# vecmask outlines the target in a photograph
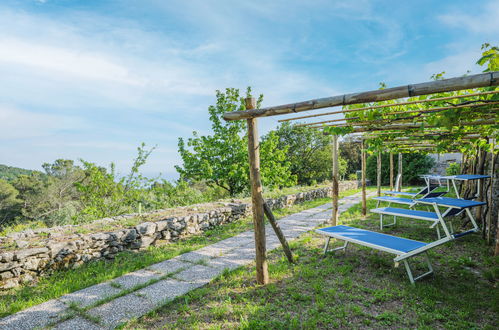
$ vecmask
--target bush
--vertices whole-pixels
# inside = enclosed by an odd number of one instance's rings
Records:
[[[446,169],[446,174],[449,175],[456,175],[460,174],[460,167],[461,167],[459,163],[455,162],[451,163],[450,163],[448,167]]]
[[[350,173],[348,176],[348,180],[357,180],[358,178],[357,179],[357,174],[355,173]]]

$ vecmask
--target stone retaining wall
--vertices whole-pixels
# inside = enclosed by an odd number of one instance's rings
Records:
[[[168,217],[152,222],[144,222],[130,228],[126,228],[110,232],[100,232],[85,234],[75,234],[62,239],[57,229],[48,228],[41,230],[11,234],[26,243],[26,247],[0,253],[0,289],[12,288],[24,283],[35,283],[38,276],[50,273],[58,269],[75,268],[90,260],[103,259],[113,259],[117,253],[127,250],[139,250],[163,242],[174,241],[180,238],[196,234],[223,224],[232,222],[251,214],[251,204],[245,203],[222,203],[221,207],[202,213],[195,213],[178,217]],[[266,200],[272,209],[286,208],[298,203],[331,196],[332,189],[328,187]],[[340,191],[358,188],[358,181],[345,181],[340,183]],[[38,242],[36,247],[30,246],[29,239],[41,233],[47,237],[43,240]],[[128,216],[121,216],[113,218],[109,218],[105,221],[117,221]]]

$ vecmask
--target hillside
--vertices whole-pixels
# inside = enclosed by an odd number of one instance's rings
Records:
[[[21,175],[29,175],[33,173],[41,173],[42,172],[31,170],[15,167],[0,164],[0,179],[6,180],[7,181],[11,181]]]

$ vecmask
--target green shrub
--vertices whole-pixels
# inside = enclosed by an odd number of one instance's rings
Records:
[[[357,180],[358,178],[357,179],[357,174],[355,173],[350,173],[348,176],[348,180]]]
[[[446,174],[449,175],[456,175],[460,174],[460,167],[461,167],[459,163],[455,162],[451,163],[450,163],[446,169]]]

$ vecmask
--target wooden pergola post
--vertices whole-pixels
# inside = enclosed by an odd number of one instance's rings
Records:
[[[401,191],[402,187],[402,181],[403,177],[402,172],[403,174],[402,159],[402,153],[398,153],[398,184],[396,188],[396,191]]]
[[[266,257],[266,243],[265,234],[264,211],[264,202],[262,192],[262,188],[260,168],[260,152],[259,139],[257,127],[257,118],[247,119],[248,133],[248,148],[250,171],[251,192],[255,242],[256,258],[256,279],[258,284],[266,284],[269,282],[268,267]],[[246,109],[256,109],[256,98],[245,98]]]
[[[391,152],[389,153],[390,171],[390,190],[393,191],[394,189],[394,157],[393,152]]]
[[[338,152],[338,136],[333,134],[332,143],[333,170],[332,183],[332,215],[331,222],[332,226],[336,226],[338,219],[338,210],[339,188],[339,175]]]
[[[366,159],[365,142],[363,138],[361,141],[361,171],[362,191],[362,215],[366,217],[367,211],[366,190]]]
[[[379,151],[377,157],[377,195],[378,197],[381,196],[381,173],[382,157],[382,153],[383,152]]]

